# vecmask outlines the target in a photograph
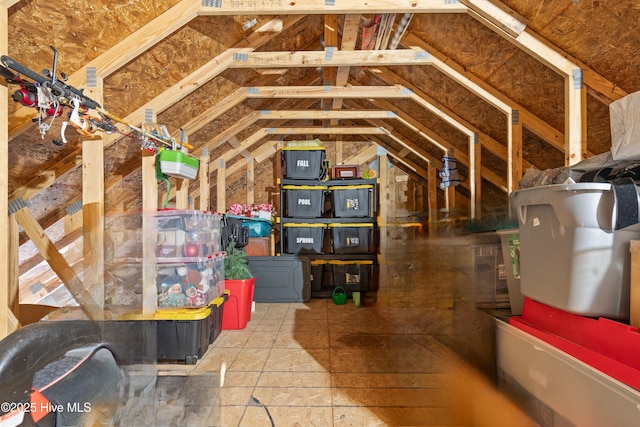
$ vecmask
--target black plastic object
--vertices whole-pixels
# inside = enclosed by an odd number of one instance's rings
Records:
[[[223,251],[226,251],[231,242],[233,241],[236,248],[241,248],[246,246],[249,241],[249,228],[243,226],[242,221],[236,218],[231,217],[227,215],[223,215],[221,226],[221,246]]]
[[[308,302],[311,297],[311,265],[308,257],[281,256],[273,257],[269,256],[248,257],[249,267],[255,276],[254,302]]]

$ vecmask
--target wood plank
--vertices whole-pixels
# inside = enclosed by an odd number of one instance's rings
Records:
[[[9,217],[4,213],[8,212],[8,183],[9,179],[8,172],[8,160],[9,156],[8,149],[8,131],[9,121],[6,113],[9,109],[8,102],[9,96],[6,84],[0,84],[0,131],[0,213],[0,231],[4,236],[8,236],[10,232]],[[10,262],[14,262],[10,256],[11,252],[15,255],[18,251],[17,245],[9,247],[10,239],[5,239],[0,246],[0,341],[13,331],[13,327],[9,320],[11,312],[9,306],[10,302],[9,297],[11,289]],[[8,54],[8,7],[16,3],[5,0],[0,7],[0,54]]]
[[[155,221],[151,218],[149,214],[155,212],[158,207],[158,187],[156,175],[156,156],[149,153],[143,152],[141,161],[142,185],[143,236],[150,236],[155,235]],[[155,239],[143,239],[142,252],[143,256],[142,279],[142,314],[149,315],[155,313],[157,306],[157,291],[155,285]]]
[[[102,311],[100,307],[93,298],[93,296],[85,289],[84,285],[60,253],[37,221],[25,206],[14,213],[15,218],[20,225],[25,231],[51,268],[57,275],[79,304],[84,313],[91,319],[99,319],[102,315]]]
[[[233,59],[229,64],[229,68],[250,69],[272,68],[327,67],[368,66],[413,65],[431,65],[431,57],[420,50],[409,49],[393,50],[369,50],[341,51],[337,50],[317,51],[271,52],[247,52],[243,50],[230,49],[233,54]],[[330,86],[336,84],[325,80],[322,84]]]
[[[93,140],[82,141],[83,159],[82,207],[83,229],[83,265],[85,269],[84,282],[92,289],[94,299],[98,305],[102,314],[104,307],[104,213],[104,151],[101,138]]]
[[[259,112],[259,119],[277,119],[300,120],[312,119],[316,120],[335,119],[381,119],[396,118],[397,116],[394,112],[381,110],[356,110],[348,109],[346,110],[263,110]]]
[[[247,98],[278,98],[301,99],[313,98],[318,99],[338,97],[349,98],[412,98],[412,92],[406,88],[399,85],[395,86],[354,86],[342,87],[312,86],[262,87],[251,87],[247,88]]]
[[[362,18],[361,14],[349,14],[344,17],[341,45],[340,47],[342,51],[354,51],[358,37],[360,23]],[[337,69],[335,85],[338,86],[343,86],[347,84],[350,72],[350,66],[341,66]],[[332,109],[337,110],[342,108],[343,97],[337,97],[332,100]],[[336,119],[330,121],[330,125],[334,126],[338,124]]]
[[[437,217],[437,193],[439,186],[437,178],[437,173],[438,171],[434,164],[429,164],[427,172],[428,172],[427,181],[428,188],[427,189],[428,206],[429,214],[428,213],[429,222],[428,226],[430,231],[436,226],[438,218]]]
[[[354,135],[377,134],[386,134],[385,130],[378,127],[354,127],[336,126],[334,127],[285,127],[263,128],[266,134],[278,135],[308,134],[313,135]]]
[[[216,185],[217,191],[217,212],[222,213],[226,212],[226,176],[225,163],[224,159],[220,159],[216,162],[218,165]]]
[[[472,11],[478,14],[483,18],[488,20],[508,34],[514,37],[520,34],[527,27],[529,21],[502,3],[486,0],[459,0],[464,4],[470,8],[470,12]]]
[[[470,217],[474,219],[482,217],[482,154],[481,145],[476,134],[475,133],[469,147],[470,157],[470,161],[471,169],[470,167],[471,192]]]
[[[194,198],[199,196],[199,209],[203,211],[210,211],[210,188],[209,161],[210,161],[208,149],[204,148],[199,160],[200,161],[199,176],[199,190],[200,190],[198,195],[193,195]]]
[[[522,123],[520,120],[519,110],[513,110],[511,130],[512,136],[512,144],[507,158],[508,162],[508,177],[507,186],[509,194],[517,189],[519,180],[522,178],[523,172],[523,142]]]
[[[564,132],[556,129],[516,102],[504,94],[496,90],[481,79],[436,49],[413,34],[409,32],[404,39],[404,43],[418,46],[429,52],[433,57],[438,59],[433,61],[434,65],[442,71],[453,77],[462,84],[465,80],[489,93],[512,108],[520,111],[520,116],[524,126],[549,143],[559,149],[563,149],[564,141]]]
[[[246,183],[247,181],[246,188],[246,203],[252,205],[255,201],[255,197],[254,186],[255,182],[254,169],[254,159],[250,156],[245,158],[247,163],[246,168]]]
[[[219,0],[215,2],[204,2],[199,14],[206,16],[235,15],[286,15],[303,14],[307,15],[316,14],[352,14],[357,13],[370,14],[373,10],[377,13],[403,13],[409,11],[416,13],[466,13],[467,7],[455,1],[429,0],[413,0],[409,2],[386,0],[350,0],[346,2],[333,2],[329,4],[324,0],[299,0],[295,2],[257,2],[250,0]]]
[[[20,314],[19,309],[20,305],[19,276],[19,253],[18,246],[19,228],[14,216],[8,216],[8,228],[7,239],[8,248],[10,248],[8,260],[7,259],[8,267],[8,297],[7,304],[9,311],[8,315],[12,314],[19,318]]]

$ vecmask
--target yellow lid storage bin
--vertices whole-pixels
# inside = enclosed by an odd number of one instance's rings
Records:
[[[361,253],[359,254],[372,253],[375,251],[373,234],[374,228],[374,223],[332,223],[328,225],[331,231],[333,252],[336,254],[350,254]]]
[[[285,236],[285,252],[291,254],[322,254],[324,235],[327,225],[318,223],[283,223],[283,229]]]
[[[284,178],[294,179],[319,180],[322,174],[322,166],[326,156],[325,151],[325,147],[319,146],[291,146],[282,148],[284,159],[285,168],[284,173]]]
[[[372,282],[374,262],[371,260],[331,260],[327,262],[330,266],[333,279],[333,283],[334,287],[341,287],[345,289],[347,293],[372,291],[373,286]]]
[[[316,185],[285,185],[281,187],[286,193],[286,207],[285,216],[291,218],[295,217],[300,218],[314,218],[321,217],[324,209],[325,193],[328,189],[328,186]]]
[[[367,184],[362,185],[330,186],[332,207],[333,213],[335,218],[354,217],[372,217],[373,213],[371,209],[372,204],[371,201],[372,197],[373,185]]]

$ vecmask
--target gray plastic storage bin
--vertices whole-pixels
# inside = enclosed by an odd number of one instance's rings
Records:
[[[629,241],[640,238],[640,224],[635,224],[616,230],[618,213],[625,211],[617,206],[612,185],[608,183],[577,183],[552,185],[523,189],[511,194],[512,204],[520,224],[520,253],[521,291],[523,295],[547,305],[579,315],[620,319],[628,319],[630,310],[630,264]]]
[[[254,302],[308,302],[311,297],[311,264],[309,258],[289,256],[248,257],[249,268],[255,276]]]

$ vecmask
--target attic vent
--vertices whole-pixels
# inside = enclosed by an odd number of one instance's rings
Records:
[[[222,0],[202,0],[202,6],[205,7],[212,7],[221,8],[222,6]]]
[[[145,123],[153,123],[153,109],[145,109]]]
[[[335,6],[335,0],[325,0],[325,6]]]
[[[447,5],[458,4],[460,3],[460,0],[445,0],[445,4]]]

